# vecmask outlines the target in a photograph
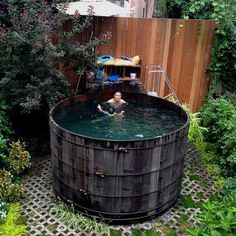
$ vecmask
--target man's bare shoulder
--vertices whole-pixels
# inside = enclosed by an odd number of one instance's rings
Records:
[[[122,104],[126,103],[126,101],[122,99],[120,101],[121,105]]]
[[[114,103],[115,102],[113,98],[111,99],[110,99],[106,102],[109,103]]]

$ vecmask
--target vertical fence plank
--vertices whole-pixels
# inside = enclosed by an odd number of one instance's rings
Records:
[[[95,31],[93,35],[97,36],[108,31],[112,32],[112,39],[106,45],[100,46],[96,49],[96,54],[111,54],[118,58],[122,55],[127,55],[132,56],[139,55],[142,59],[141,76],[141,80],[145,85],[145,67],[149,64],[159,64],[166,71],[172,83],[174,89],[181,102],[189,104],[192,111],[195,112],[201,107],[202,101],[207,92],[209,81],[206,72],[209,64],[214,32],[216,25],[215,21],[198,20],[162,19],[149,19],[137,18],[95,17],[94,22]],[[162,82],[160,88],[161,95],[167,94],[167,89]],[[87,39],[89,34],[87,31],[85,37],[78,37],[77,40]],[[147,83],[150,89],[153,82],[151,78]]]

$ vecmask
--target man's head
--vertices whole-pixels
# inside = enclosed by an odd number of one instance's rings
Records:
[[[119,102],[122,96],[121,92],[120,91],[116,91],[114,94],[114,98],[116,102]]]

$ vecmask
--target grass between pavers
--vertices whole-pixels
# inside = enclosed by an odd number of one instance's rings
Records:
[[[19,214],[20,208],[20,204],[18,203],[11,203],[9,207],[9,210],[7,214],[6,218],[0,225],[0,235],[3,236],[22,236],[27,234],[28,232],[28,226],[26,225],[27,219],[27,217],[25,216],[20,216]]]

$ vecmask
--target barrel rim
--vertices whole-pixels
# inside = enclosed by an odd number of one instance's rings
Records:
[[[82,138],[106,142],[106,141],[119,143],[128,142],[135,142],[146,141],[150,141],[163,138],[179,132],[179,131],[183,130],[188,126],[190,122],[190,118],[188,112],[187,112],[179,105],[175,103],[165,99],[158,97],[154,97],[153,98],[165,101],[165,102],[170,103],[180,108],[185,114],[187,119],[185,124],[181,126],[177,129],[171,132],[161,135],[155,136],[150,138],[138,139],[125,139],[121,140],[115,139],[111,139],[97,138],[92,136],[88,136],[77,133],[74,132],[64,128],[57,123],[56,122],[53,118],[54,113],[56,108],[57,107],[67,101],[69,101],[81,96],[88,96],[88,94],[82,94],[70,98],[66,98],[60,101],[51,108],[49,112],[49,121],[52,123],[61,130],[75,136],[81,137]],[[143,94],[150,97],[153,97],[149,95],[147,94]],[[124,93],[128,94],[131,92],[126,92]],[[135,94],[139,94],[141,93],[137,93]]]

